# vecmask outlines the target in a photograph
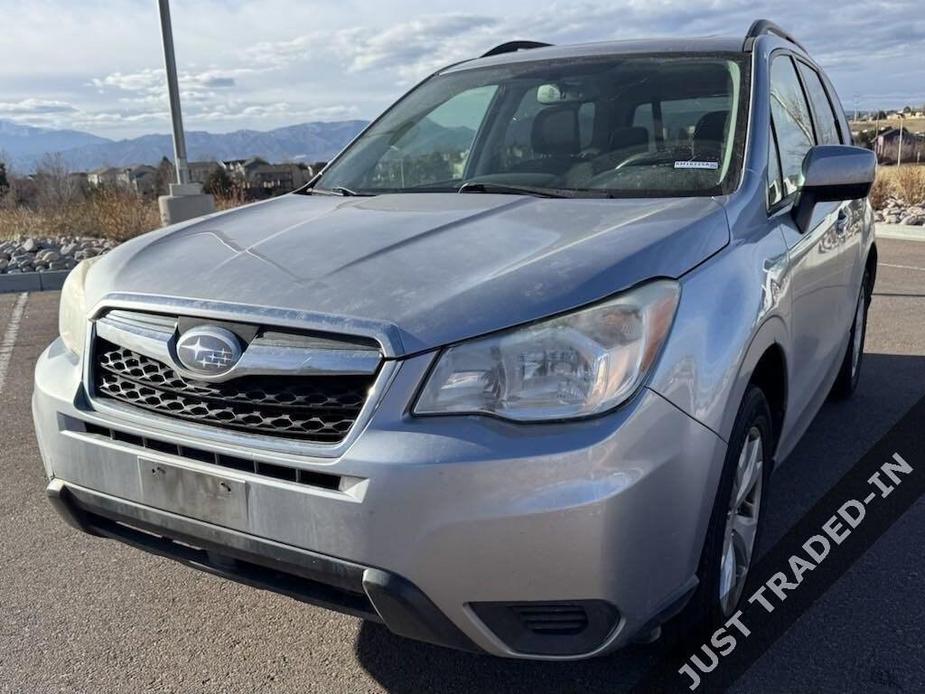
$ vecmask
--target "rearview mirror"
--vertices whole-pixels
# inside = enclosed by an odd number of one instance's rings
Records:
[[[585,96],[577,86],[565,84],[542,84],[537,89],[536,96],[538,103],[544,105],[563,104],[579,102],[585,99]]]
[[[821,202],[853,200],[863,198],[868,195],[876,174],[876,157],[872,151],[858,147],[842,145],[819,145],[811,148],[805,156],[802,166],[803,183],[793,210],[794,219],[800,231],[805,232],[809,227],[815,205]]]

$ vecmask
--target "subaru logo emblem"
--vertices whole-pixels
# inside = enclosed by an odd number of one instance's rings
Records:
[[[204,326],[191,329],[181,335],[176,346],[177,357],[180,364],[188,371],[203,376],[217,376],[229,372],[243,356],[240,341],[234,333],[226,329],[212,326]]]

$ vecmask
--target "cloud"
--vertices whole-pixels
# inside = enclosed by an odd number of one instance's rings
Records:
[[[131,73],[115,72],[105,76],[92,78],[90,83],[101,90],[113,89],[130,92],[163,92],[166,84],[166,77],[164,68],[147,68]],[[220,89],[231,88],[236,86],[236,76],[254,74],[258,70],[243,67],[229,70],[212,69],[200,72],[179,72],[178,79],[181,88],[197,88]]]
[[[15,102],[0,102],[0,114],[16,116],[32,116],[39,115],[69,113],[77,110],[73,105],[60,101],[35,98],[28,98]]]
[[[234,87],[236,83],[234,78],[230,77],[219,77],[211,77],[205,78],[202,82],[202,86],[217,89]]]
[[[802,41],[827,70],[847,107],[925,103],[920,57],[925,51],[925,24],[919,0],[636,0],[558,0],[540,5],[530,0],[470,0],[466,3],[435,0],[429,2],[353,0],[337,3],[293,3],[288,0],[263,0],[259,3],[206,0],[174,4],[173,15],[184,117],[199,128],[217,131],[243,127],[264,129],[312,119],[372,118],[417,80],[447,64],[477,56],[494,45],[518,38],[565,44],[642,37],[672,37],[725,34],[741,37],[755,17],[777,18]],[[92,0],[93,12],[66,0],[45,0],[39,3],[21,3],[17,10],[17,31],[4,36],[4,61],[0,61],[0,82],[4,87],[0,117],[37,120],[58,127],[87,127],[105,136],[129,136],[167,129],[166,92],[156,13],[150,3]]]

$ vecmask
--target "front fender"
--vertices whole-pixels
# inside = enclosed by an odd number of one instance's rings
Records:
[[[650,382],[650,387],[683,411],[728,441],[739,405],[756,364],[767,348],[776,343],[787,353],[789,344],[787,295],[782,286],[788,261],[787,248],[779,232],[771,232],[757,238],[740,239],[682,278],[681,299],[671,334]]]

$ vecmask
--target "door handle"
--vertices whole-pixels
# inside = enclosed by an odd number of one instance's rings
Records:
[[[849,223],[849,213],[847,208],[844,207],[839,209],[835,224],[836,234],[841,237],[846,234]]]

